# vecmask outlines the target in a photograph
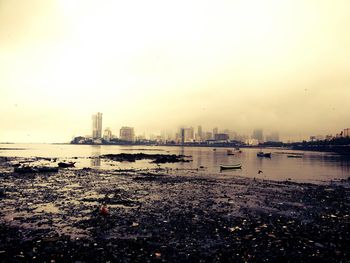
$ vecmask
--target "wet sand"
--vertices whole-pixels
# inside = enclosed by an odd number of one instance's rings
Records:
[[[16,174],[8,164],[11,159],[1,159],[0,188],[0,262],[25,262],[30,261],[45,262],[167,262],[272,262],[350,262],[349,212],[350,208],[350,185],[348,180],[321,185],[271,181],[225,176],[211,177],[200,175],[195,171],[183,171],[155,169],[151,170],[106,171],[89,169],[60,169],[58,173]],[[106,204],[109,210],[108,215],[101,215],[99,211],[102,204]]]

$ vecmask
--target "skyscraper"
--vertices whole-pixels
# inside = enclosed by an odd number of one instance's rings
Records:
[[[122,127],[120,130],[120,140],[127,141],[131,142],[135,140],[134,128],[132,127]]]
[[[112,138],[112,133],[110,128],[106,128],[104,131],[103,139],[107,141],[110,141]]]
[[[102,113],[99,112],[93,115],[92,116],[92,138],[95,139],[101,139],[102,135]]]
[[[262,143],[264,140],[263,134],[263,130],[261,129],[255,129],[253,132],[252,139],[254,139],[258,140],[259,143]]]
[[[197,136],[196,140],[198,141],[202,141],[203,137],[203,134],[202,127],[203,126],[199,125],[197,130],[197,134],[196,138]]]

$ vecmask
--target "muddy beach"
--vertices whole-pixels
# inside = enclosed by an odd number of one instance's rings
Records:
[[[267,181],[260,178],[252,179],[240,177],[211,177],[200,175],[194,170],[161,169],[117,170],[81,169],[75,168],[61,169],[56,173],[36,173],[22,174],[14,173],[10,163],[15,160],[3,157],[0,161],[0,200],[1,204],[0,217],[0,262],[7,262],[169,262],[335,262],[350,262],[350,239],[349,231],[350,213],[350,186],[348,180],[317,185],[288,182]],[[101,214],[100,209],[105,204],[109,213]]]

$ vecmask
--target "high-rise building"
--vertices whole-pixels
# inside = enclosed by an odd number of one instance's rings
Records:
[[[134,128],[132,127],[122,127],[120,130],[120,140],[126,141],[130,141],[130,142],[135,140]]]
[[[190,128],[180,128],[180,139],[182,144],[188,142],[193,142],[194,140],[194,131],[193,127],[188,127]]]
[[[197,136],[196,140],[201,141],[203,138],[203,134],[202,127],[200,124],[197,129],[197,134],[196,138]]]
[[[262,143],[264,140],[263,134],[263,130],[261,129],[255,129],[253,132],[252,139],[254,139],[258,140],[259,143]]]
[[[112,133],[110,128],[106,128],[104,131],[103,138],[104,140],[109,141],[112,139]]]
[[[102,113],[99,112],[93,115],[92,116],[92,138],[95,139],[101,139],[102,135]]]
[[[280,141],[279,137],[279,133],[277,132],[273,132],[268,135],[266,135],[266,141],[271,142],[278,142]]]
[[[215,138],[215,134],[219,133],[218,132],[218,128],[216,126],[213,130],[213,135]]]
[[[214,140],[218,140],[223,141],[223,140],[225,141],[229,140],[229,135],[225,133],[217,133],[216,135],[215,133]]]
[[[185,129],[184,128],[180,128],[180,136],[181,144],[184,144],[185,140]]]
[[[210,132],[205,132],[204,134],[204,138],[205,140],[209,140],[213,139],[213,134]]]
[[[350,137],[350,128],[347,128],[343,130],[343,137]]]
[[[190,128],[185,128],[184,131],[184,136],[185,142],[193,142],[194,138],[194,131],[193,127],[188,127]]]

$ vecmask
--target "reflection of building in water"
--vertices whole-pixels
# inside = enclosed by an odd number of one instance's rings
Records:
[[[101,154],[101,146],[99,145],[92,145],[91,148],[92,146],[91,157],[92,157],[91,160],[91,166],[94,167],[99,167],[101,164],[100,156]]]
[[[92,138],[95,139],[101,139],[102,135],[102,113],[98,112],[97,114],[92,115]]]
[[[133,127],[122,127],[120,130],[120,140],[126,141],[130,141],[130,142],[135,140],[134,129]]]
[[[91,159],[91,166],[94,167],[99,167],[101,165],[101,161],[100,157],[95,157]]]

